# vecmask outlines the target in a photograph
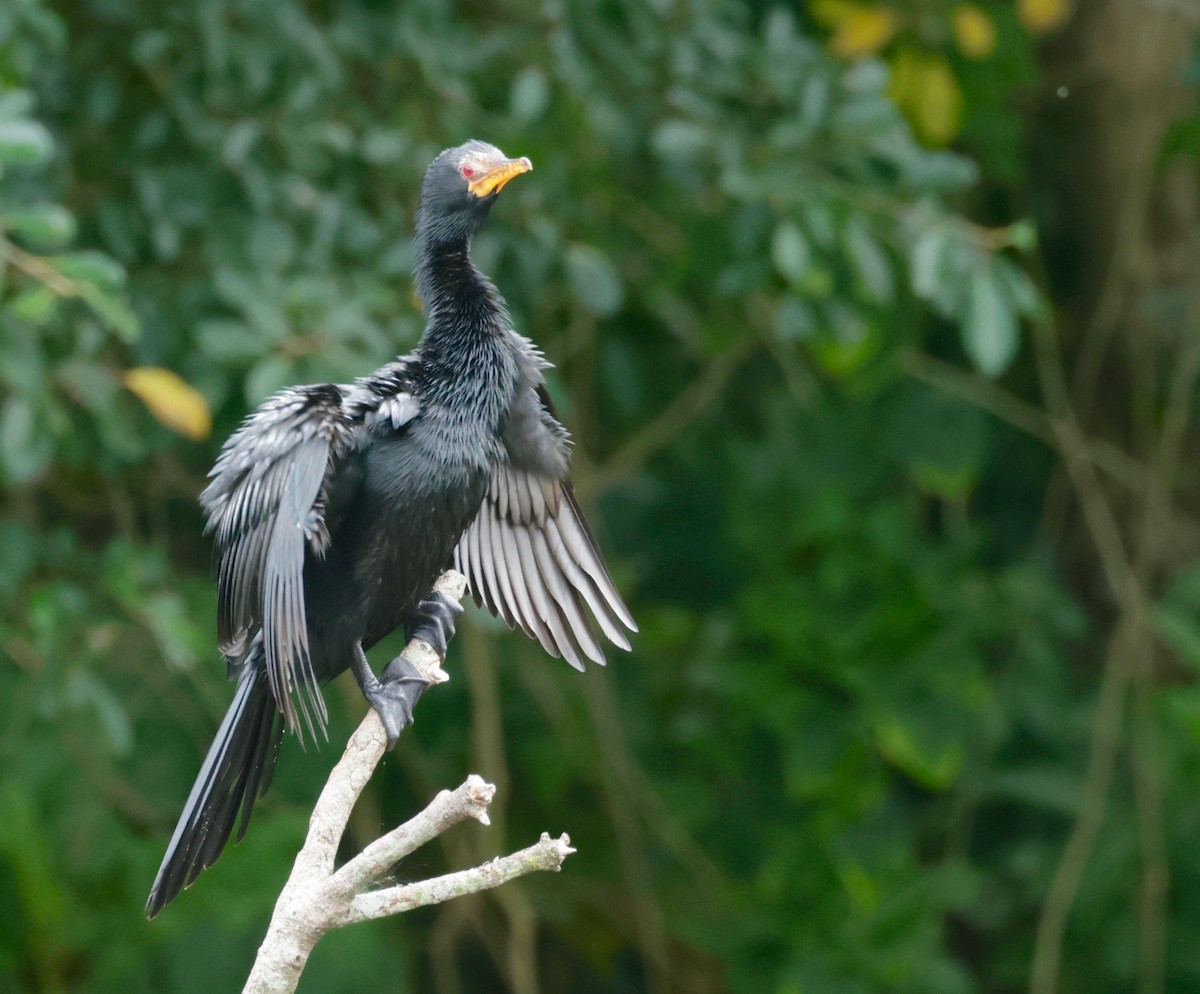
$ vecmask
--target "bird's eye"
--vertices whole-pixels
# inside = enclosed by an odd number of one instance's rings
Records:
[[[463,165],[460,170],[463,177],[467,179],[470,179],[476,175],[477,171],[472,165]]]

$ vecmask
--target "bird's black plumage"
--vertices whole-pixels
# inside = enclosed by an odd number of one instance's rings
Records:
[[[624,629],[637,629],[608,573],[570,486],[568,436],[555,416],[543,383],[544,358],[532,344],[512,330],[502,297],[470,261],[469,246],[505,182],[531,167],[527,159],[507,159],[491,145],[476,141],[440,153],[425,173],[417,222],[415,282],[427,323],[418,349],[350,385],[316,385],[284,389],[251,414],[223,448],[201,498],[218,554],[218,637],[238,689],[184,808],[147,902],[152,917],[218,857],[240,816],[238,839],[245,832],[254,802],[268,787],[285,727],[312,738],[324,733],[327,715],[319,686],[351,666],[393,736],[410,716],[403,701],[390,716],[389,669],[381,685],[367,667],[362,653],[399,626],[419,630],[434,579],[452,562],[466,574],[474,599],[580,669],[585,657],[603,663],[603,650],[587,618],[593,615],[607,640],[628,650]]]

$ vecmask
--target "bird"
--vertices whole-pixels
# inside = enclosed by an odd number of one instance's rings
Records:
[[[452,565],[465,575],[474,601],[582,671],[585,659],[604,664],[604,650],[589,617],[610,643],[628,651],[637,626],[613,580],[574,493],[570,477],[571,440],[551,401],[543,372],[551,365],[534,344],[514,329],[502,294],[471,260],[471,244],[507,183],[533,168],[528,157],[510,158],[493,145],[476,139],[438,153],[424,173],[415,225],[414,288],[423,308],[424,330],[416,348],[352,383],[285,387],[250,414],[222,447],[199,499],[215,546],[218,644],[236,688],[169,842],[145,907],[151,919],[218,858],[235,829],[242,840],[255,802],[270,786],[285,729],[313,741],[326,734],[327,712],[320,687],[349,668],[382,721],[390,750],[406,726],[426,681],[401,653],[376,677],[365,652],[398,627],[432,644],[444,658],[461,606],[432,589],[437,576]]]

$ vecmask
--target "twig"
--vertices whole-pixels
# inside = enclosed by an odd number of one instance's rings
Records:
[[[600,744],[600,773],[611,822],[616,830],[619,856],[632,900],[631,909],[643,955],[647,966],[646,987],[653,994],[670,990],[668,947],[662,910],[653,886],[653,872],[644,830],[635,806],[622,803],[622,795],[627,794],[629,757],[627,744],[620,732],[610,683],[593,680],[584,683],[589,712]]]
[[[1134,692],[1131,723],[1132,775],[1142,860],[1142,877],[1139,888],[1138,901],[1140,925],[1139,934],[1138,994],[1162,994],[1164,988],[1167,930],[1166,904],[1170,880],[1165,828],[1162,809],[1163,797],[1157,737],[1151,698],[1150,674],[1139,672]]]
[[[475,763],[494,779],[503,794],[511,780],[505,751],[500,689],[490,654],[492,643],[481,630],[473,627],[464,632],[463,660],[469,687],[473,715],[472,754]],[[508,926],[502,929],[476,915],[473,924],[483,937],[499,968],[505,972],[513,994],[540,994],[541,988],[538,977],[536,915],[528,895],[521,888],[507,888],[496,893],[494,899]],[[505,805],[501,802],[493,805],[492,813],[501,838],[507,838]]]
[[[1150,702],[1153,673],[1153,645],[1147,631],[1141,656],[1142,664],[1133,674],[1135,683],[1132,716],[1133,777],[1142,859],[1142,878],[1139,890],[1140,943],[1138,994],[1161,994],[1165,984],[1167,898],[1170,878],[1162,810],[1162,792],[1157,766],[1154,723]],[[1170,531],[1173,496],[1177,481],[1200,367],[1200,305],[1194,299],[1183,332],[1183,343],[1167,389],[1163,420],[1152,464],[1153,474],[1141,521],[1141,541],[1133,567],[1141,583],[1148,583]]]
[[[382,917],[437,903],[498,886],[527,873],[537,871],[558,871],[567,856],[574,852],[567,835],[554,839],[543,832],[538,842],[525,849],[471,869],[452,873],[421,882],[372,891],[358,895],[338,925]]]
[[[1125,608],[1105,661],[1092,727],[1092,738],[1081,805],[1069,839],[1050,883],[1037,927],[1030,979],[1030,994],[1053,994],[1057,989],[1063,937],[1069,915],[1102,822],[1115,765],[1133,645],[1141,618],[1130,617],[1141,602],[1138,586],[1114,514],[1084,454],[1082,435],[1072,409],[1054,327],[1044,320],[1035,327],[1034,335],[1038,372],[1063,462],[1077,496],[1111,590]]]
[[[22,272],[41,283],[57,296],[62,297],[81,296],[79,285],[76,281],[64,275],[44,260],[22,249],[0,234],[0,258]]]
[[[1059,449],[1060,439],[1043,411],[1006,390],[991,380],[961,369],[949,363],[914,351],[904,355],[903,364],[906,372],[915,379],[983,410],[1054,449]],[[1133,493],[1140,493],[1145,485],[1146,469],[1141,463],[1107,440],[1096,438],[1081,438],[1083,452],[1091,463]]]
[[[1035,353],[1039,377],[1050,416],[1050,426],[1055,435],[1067,474],[1078,497],[1085,522],[1096,548],[1102,568],[1114,596],[1124,605],[1137,596],[1136,581],[1118,522],[1086,454],[1086,441],[1072,407],[1055,328],[1049,321],[1043,320],[1034,326]]]
[[[350,739],[342,757],[330,775],[311,816],[308,835],[279,898],[243,994],[290,994],[294,992],[312,949],[325,932],[355,922],[390,915],[494,887],[534,870],[557,870],[573,850],[566,835],[554,840],[544,833],[536,845],[477,867],[425,881],[371,890],[402,858],[459,822],[472,818],[488,825],[487,810],[496,788],[474,774],[454,791],[442,791],[423,812],[375,841],[335,872],[335,855],[352,809],[386,749],[386,735],[376,712],[371,708]],[[405,649],[405,656],[435,684],[448,680],[435,650],[415,638]],[[465,592],[465,578],[451,570],[440,578],[435,588],[459,600]]]
[[[1037,926],[1030,978],[1030,994],[1053,994],[1057,991],[1063,940],[1067,922],[1103,820],[1116,762],[1133,646],[1137,633],[1131,620],[1113,635],[1103,669],[1097,703],[1093,713],[1091,745],[1080,806],[1067,843],[1051,880]]]
[[[1053,327],[1045,322],[1035,329],[1039,375],[1066,470],[1078,497],[1103,568],[1121,610],[1103,670],[1092,728],[1092,740],[1080,809],[1060,861],[1051,880],[1037,928],[1030,980],[1030,994],[1056,994],[1063,942],[1068,918],[1101,826],[1114,772],[1129,687],[1135,676],[1146,679],[1152,648],[1148,631],[1145,590],[1163,540],[1186,431],[1190,402],[1200,370],[1200,342],[1193,335],[1181,351],[1168,392],[1165,414],[1149,472],[1134,554],[1127,554],[1114,513],[1084,453],[1086,445],[1072,406]],[[1156,971],[1162,955],[1162,899],[1166,892],[1167,872],[1151,838],[1144,854],[1142,905],[1144,941],[1141,988],[1155,992],[1161,985]],[[1143,847],[1147,830],[1155,830],[1154,812],[1148,822],[1142,812]],[[1141,792],[1140,803],[1156,802],[1153,789]]]
[[[732,378],[757,347],[757,340],[751,336],[745,336],[709,361],[699,374],[661,411],[635,434],[593,473],[577,479],[576,490],[582,497],[591,498],[604,492],[643,466],[652,457],[668,445],[718,399]]]

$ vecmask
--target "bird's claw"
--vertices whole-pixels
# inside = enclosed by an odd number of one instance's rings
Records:
[[[413,710],[422,693],[432,681],[402,654],[391,661],[380,678],[375,677],[360,643],[355,643],[352,668],[364,695],[379,715],[387,736],[387,750],[393,749],[401,732],[413,722]],[[409,631],[410,638],[422,640],[434,649],[440,660],[444,662],[449,641],[455,635],[457,618],[464,610],[458,601],[435,590],[418,604],[416,625]]]
[[[363,689],[365,695],[380,717],[387,737],[387,752],[393,749],[401,732],[414,722],[413,712],[416,704],[429,682],[411,662],[402,655],[391,661],[385,671],[381,680],[375,680],[375,686]]]
[[[421,695],[430,682],[412,662],[402,655],[396,657],[388,665],[381,680],[374,675],[360,644],[356,644],[352,664],[352,669],[364,695],[379,716],[387,737],[387,752],[393,749],[401,732],[414,722],[413,711]]]
[[[448,644],[455,634],[457,618],[463,611],[462,605],[456,600],[438,591],[433,591],[429,597],[421,601],[418,606],[418,614],[419,620],[411,632],[411,637],[420,639],[428,644],[437,652],[440,661],[444,662],[446,656]]]

